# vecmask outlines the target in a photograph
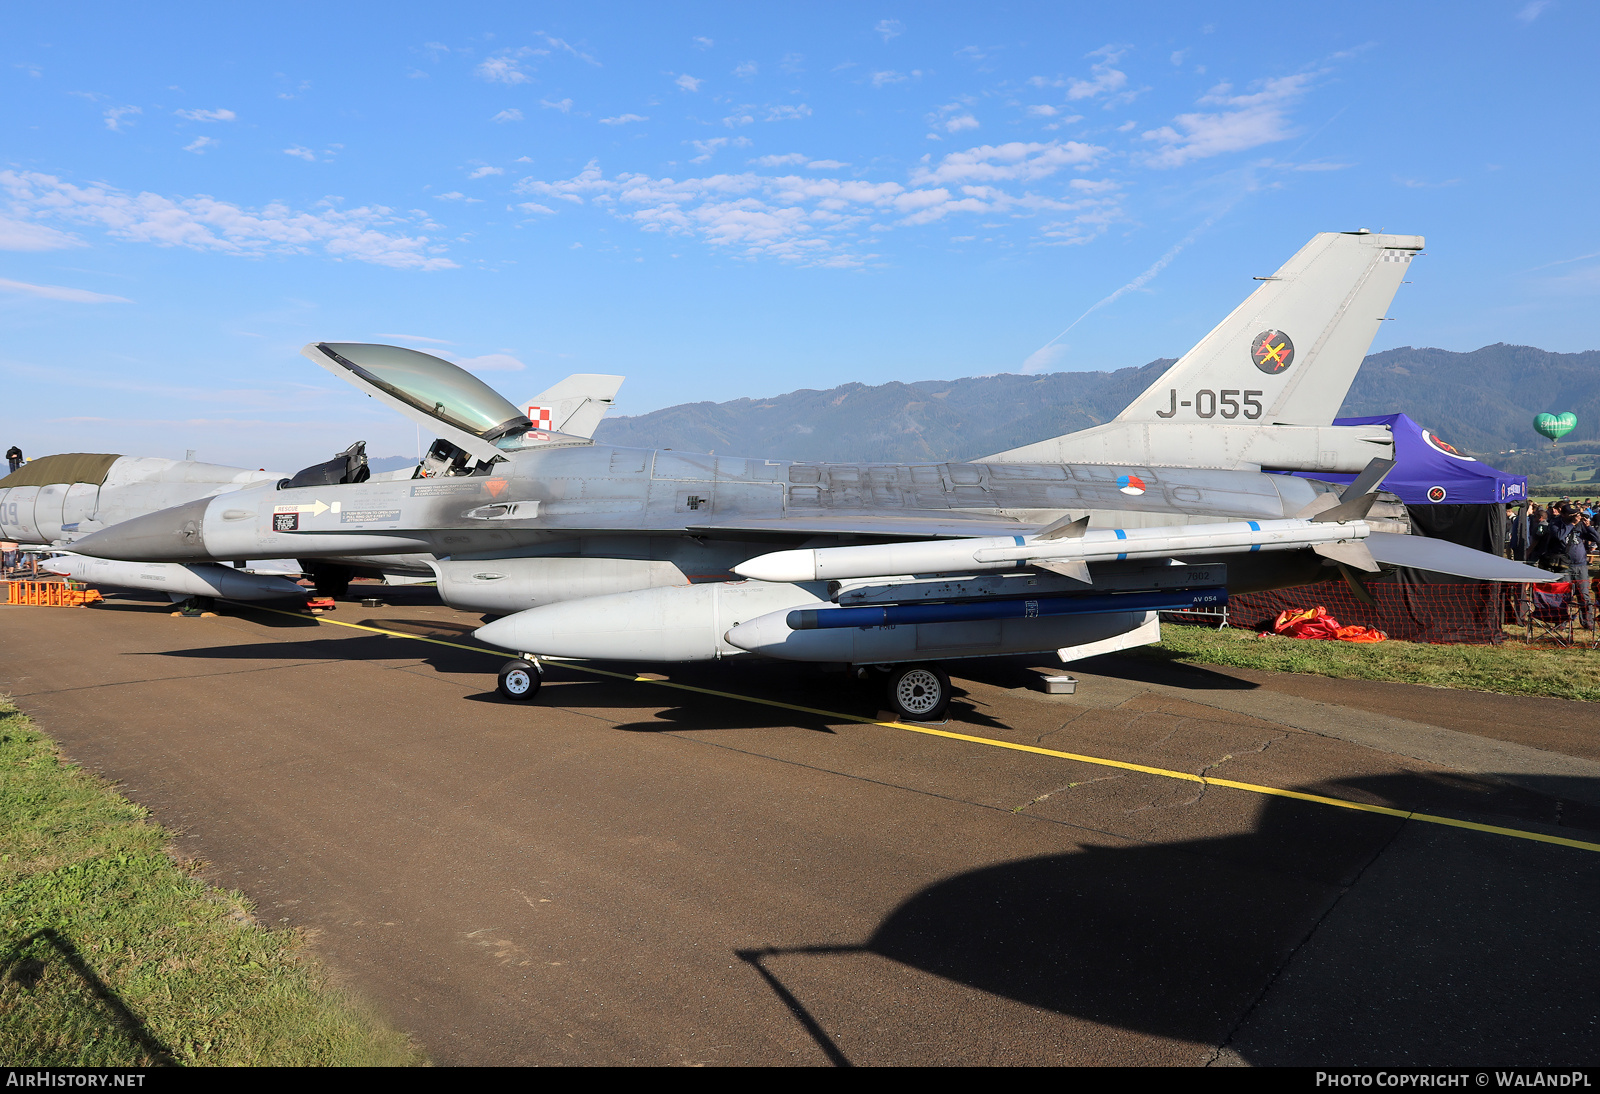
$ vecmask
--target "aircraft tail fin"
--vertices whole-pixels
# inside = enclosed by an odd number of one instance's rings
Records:
[[[577,436],[592,437],[612,403],[626,377],[600,374],[575,374],[565,378],[547,390],[521,403],[521,409],[538,426]]]
[[[1116,421],[1232,424],[1331,426],[1412,259],[1424,246],[1423,237],[1360,232],[1319,233],[1175,364],[1116,417]]]

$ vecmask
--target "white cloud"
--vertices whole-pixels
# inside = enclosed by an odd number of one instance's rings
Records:
[[[674,82],[680,89],[691,92],[697,92],[703,80],[691,76],[686,74],[681,74],[676,78]]]
[[[517,51],[504,51],[482,61],[476,68],[477,75],[486,81],[513,85],[528,82],[531,78],[521,67],[520,57],[533,51],[524,49]]]
[[[747,79],[756,75],[759,71],[757,63],[752,61],[740,63],[731,73],[738,78]]]
[[[1549,5],[1549,0],[1532,0],[1516,13],[1516,18],[1525,24],[1534,21]]]
[[[46,226],[26,221],[0,217],[0,251],[21,252],[36,252],[86,246],[82,241],[71,235]]]
[[[374,337],[398,339],[404,341],[419,342],[440,345],[454,345],[455,343],[445,340],[423,336],[393,333],[379,333]]]
[[[693,163],[703,163],[710,160],[716,151],[726,146],[741,147],[747,147],[752,143],[748,138],[742,137],[735,138],[719,137],[706,140],[695,140],[689,142],[700,154],[689,161]]]
[[[317,159],[314,152],[308,148],[301,146],[293,146],[283,150],[284,154],[304,159],[309,162],[313,162]]]
[[[850,166],[847,162],[828,159],[809,161],[806,165],[809,169],[828,170],[834,170]]]
[[[594,161],[573,178],[553,181],[524,178],[514,188],[521,193],[575,205],[592,205],[646,231],[693,236],[748,257],[771,257],[804,265],[854,266],[876,257],[862,247],[867,234],[930,223],[957,214],[1054,215],[1044,242],[1063,242],[1069,228],[1088,239],[1118,215],[1115,185],[1072,179],[1062,197],[1008,189],[1000,184],[1044,179],[1068,164],[1085,165],[1104,149],[1056,142],[979,148],[948,156],[936,166],[922,165],[913,172],[912,185],[830,177],[772,176],[748,172],[676,180],[629,173],[607,179]],[[793,166],[796,154],[757,159],[757,165]],[[696,143],[708,158],[728,137]],[[845,166],[837,161],[814,161],[814,166]]]
[[[885,19],[880,21],[873,27],[874,31],[880,35],[885,43],[904,33],[904,24],[898,20],[890,19]]]
[[[777,105],[768,107],[767,121],[797,120],[809,116],[813,113],[811,108],[804,103],[796,105]]]
[[[506,172],[504,168],[484,165],[473,170],[469,175],[469,179],[477,179],[493,175],[502,175]]]
[[[523,371],[526,366],[517,358],[507,353],[494,353],[473,357],[464,357],[443,350],[435,351],[437,355],[471,371]]]
[[[903,73],[893,70],[871,72],[870,81],[874,88],[879,88],[889,84],[905,81],[910,78]]]
[[[109,303],[113,302],[132,303],[127,298],[67,287],[43,285],[0,279],[0,291],[33,296],[51,300],[80,303]]]
[[[1040,117],[1055,117],[1059,112],[1057,107],[1050,105],[1031,105],[1026,108],[1026,112],[1031,116]]]
[[[539,32],[539,35],[551,49],[565,52],[576,58],[596,67],[601,67],[597,59],[590,54],[579,49],[561,39]],[[530,50],[530,52],[541,54],[548,52],[543,50]]]
[[[1146,163],[1159,168],[1176,167],[1188,162],[1229,152],[1245,150],[1291,137],[1294,132],[1286,112],[1309,88],[1313,74],[1305,73],[1290,76],[1269,78],[1256,85],[1259,89],[1248,94],[1235,96],[1227,83],[1217,85],[1199,101],[1203,104],[1228,108],[1214,113],[1179,114],[1172,125],[1145,132],[1142,137],[1161,146],[1160,150],[1147,157]]]
[[[742,106],[735,109],[734,113],[722,118],[722,124],[729,128],[736,128],[749,125],[754,123],[754,116],[744,112],[750,107]]]
[[[752,165],[767,167],[778,167],[792,165],[798,165],[806,163],[808,159],[806,155],[798,153],[768,155],[749,161]]]
[[[499,112],[491,118],[491,121],[498,123],[504,123],[522,121],[524,117],[520,109],[514,108],[509,108]]]
[[[562,113],[569,113],[573,105],[573,101],[570,97],[558,101],[554,101],[547,99],[540,99],[541,106],[550,109],[554,109]]]
[[[538,203],[530,202],[520,203],[515,207],[529,213],[538,213],[554,215],[556,211],[549,207]]]
[[[237,116],[232,110],[224,109],[207,110],[203,109],[181,109],[174,112],[177,116],[190,120],[206,122],[235,121]]]
[[[381,205],[341,209],[326,201],[313,211],[296,210],[277,202],[253,210],[207,196],[169,198],[149,192],[131,194],[103,184],[81,187],[41,173],[0,170],[0,191],[14,216],[49,218],[99,227],[118,240],[243,255],[320,253],[338,260],[348,259],[403,269],[433,270],[456,267],[456,263],[438,254],[440,247],[426,235],[411,234],[409,219]]]
[[[1108,46],[1088,55],[1102,58],[1091,66],[1091,80],[1072,78],[1067,81],[1067,99],[1075,101],[1119,91],[1127,84],[1126,74],[1112,67],[1120,59],[1123,51]]]
[[[914,169],[911,176],[913,184],[917,186],[1028,181],[1045,178],[1065,167],[1091,165],[1106,149],[1074,141],[1045,143],[1010,142],[999,146],[986,145],[946,155],[934,166],[922,165]]]
[[[942,123],[947,132],[956,133],[967,129],[978,128],[980,124],[975,117],[970,114],[963,114],[948,119]]]
[[[113,131],[121,131],[123,124],[122,119],[129,116],[142,114],[142,108],[132,105],[108,108],[103,115],[106,127]]]
[[[182,150],[198,154],[203,154],[208,147],[212,147],[220,143],[216,139],[206,136],[202,136],[197,138]]]
[[[634,122],[638,122],[649,121],[648,117],[630,113],[626,113],[618,116],[599,119],[601,124],[612,125],[622,125]]]
[[[473,199],[469,198],[463,193],[459,191],[451,191],[437,195],[437,200],[446,201],[454,201],[473,202],[481,199]]]
[[[714,40],[708,37],[699,36],[691,39],[691,42],[695,47],[703,50],[712,48],[714,45]]]
[[[13,67],[25,73],[32,78],[41,78],[43,73],[42,67],[36,63],[24,62],[13,63]]]

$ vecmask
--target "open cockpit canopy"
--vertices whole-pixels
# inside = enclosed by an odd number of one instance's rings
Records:
[[[535,429],[526,415],[487,384],[458,365],[422,351],[392,345],[324,342],[305,346],[304,355],[375,398],[412,418],[482,461],[492,462],[511,450],[555,443],[592,443],[588,439]]]
[[[317,348],[356,377],[433,418],[491,443],[503,436],[531,427],[532,422],[505,398],[460,366],[418,350],[381,344],[319,343]]]

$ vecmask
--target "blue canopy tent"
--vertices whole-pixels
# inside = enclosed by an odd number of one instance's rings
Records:
[[[1388,424],[1394,437],[1396,466],[1385,479],[1382,488],[1398,495],[1408,506],[1518,504],[1527,497],[1527,477],[1504,473],[1464,454],[1404,414],[1340,418],[1332,424],[1344,426]],[[1353,475],[1310,474],[1306,477],[1348,483]]]
[[[1229,611],[1249,625],[1262,625],[1280,611],[1324,604],[1339,621],[1377,627],[1395,638],[1427,642],[1499,642],[1503,636],[1504,595],[1501,586],[1471,582],[1441,574],[1404,568],[1364,579],[1376,604],[1369,604],[1350,593],[1342,581],[1233,597]],[[1396,464],[1381,486],[1405,502],[1414,533],[1459,543],[1497,555],[1505,548],[1505,505],[1520,504],[1527,498],[1527,478],[1502,472],[1460,452],[1404,414],[1335,419],[1334,425],[1389,425],[1394,438]],[[1350,474],[1305,473],[1303,477],[1346,485],[1356,477]]]

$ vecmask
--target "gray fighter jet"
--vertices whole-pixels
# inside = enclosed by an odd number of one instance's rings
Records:
[[[1297,585],[1391,565],[1419,567],[1486,580],[1539,581],[1542,572],[1442,541],[1389,532],[1374,511],[1390,445],[1386,432],[1330,425],[1419,238],[1358,233],[1318,235],[1110,425],[973,462],[899,465],[808,463],[621,448],[541,427],[471,374],[418,350],[379,345],[317,342],[301,352],[321,366],[440,435],[410,479],[304,485],[264,484],[127,521],[74,545],[95,558],[180,563],[260,557],[323,558],[428,554],[447,604],[501,616],[476,632],[483,642],[521,654],[501,669],[498,689],[511,699],[537,692],[541,658],[689,661],[746,655],[886,668],[890,705],[902,718],[937,718],[949,699],[943,660],[1053,650],[1065,661],[1158,640],[1157,611],[1225,603],[1228,593]],[[1262,468],[1361,470],[1347,490]],[[1081,448],[1100,458],[1066,458]]]
[[[208,563],[180,564],[86,558],[69,550],[75,541],[129,519],[258,484],[329,485],[412,477],[415,467],[370,475],[363,443],[358,442],[331,459],[293,475],[186,460],[93,453],[63,453],[36,459],[0,480],[0,537],[26,545],[56,548],[43,567],[50,572],[106,586],[166,593],[175,600],[197,597],[260,600],[302,595],[306,590],[287,578],[307,572],[315,581],[319,595],[342,595],[353,573],[376,575],[395,582],[433,580],[432,556],[386,555],[376,558],[242,560],[232,567]],[[592,437],[625,378],[612,375],[574,374],[521,404],[523,413],[574,436]]]

